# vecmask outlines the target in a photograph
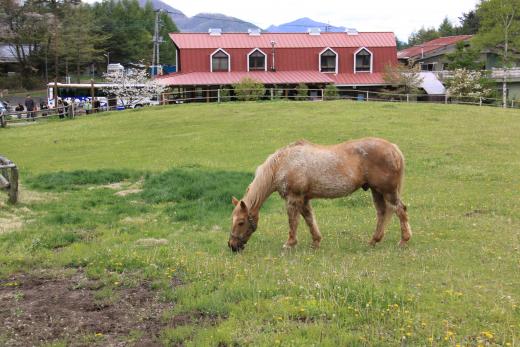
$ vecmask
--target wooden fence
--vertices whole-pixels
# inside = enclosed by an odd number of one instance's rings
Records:
[[[9,202],[13,204],[17,203],[19,194],[18,189],[18,184],[19,174],[17,166],[7,158],[0,156],[0,190],[6,191],[9,196]]]

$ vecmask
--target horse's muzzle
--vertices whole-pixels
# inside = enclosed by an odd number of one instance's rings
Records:
[[[234,240],[229,240],[228,243],[229,249],[230,247],[233,252],[239,252],[243,250],[245,246],[244,245],[243,243],[238,242]]]

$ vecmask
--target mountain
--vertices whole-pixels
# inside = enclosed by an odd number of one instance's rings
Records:
[[[180,31],[183,32],[207,32],[211,28],[221,28],[225,32],[247,32],[248,29],[257,28],[257,26],[251,23],[232,17],[217,13],[200,13],[192,17],[188,17],[182,12],[174,8],[160,0],[139,0],[140,5],[144,6],[147,1],[151,1],[154,9],[160,9],[167,10]]]
[[[320,28],[322,32],[344,32],[347,28],[340,26],[341,27],[332,26],[326,23],[318,22],[306,17],[304,17],[288,23],[282,24],[278,26],[272,25],[265,30],[268,32],[307,32],[308,28]]]

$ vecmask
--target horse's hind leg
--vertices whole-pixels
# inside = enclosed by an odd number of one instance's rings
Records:
[[[371,189],[374,204],[376,209],[377,217],[377,223],[375,232],[370,242],[370,244],[374,246],[377,243],[381,241],[384,236],[385,229],[392,215],[392,207],[387,204],[382,194],[373,189]]]
[[[305,221],[309,228],[313,241],[313,248],[319,248],[322,237],[316,222],[313,210],[309,200],[305,200],[302,208],[301,213]]]
[[[398,193],[385,194],[385,200],[391,205],[395,208],[396,215],[397,215],[400,221],[401,232],[402,236],[401,237],[400,246],[404,246],[408,242],[411,237],[412,233],[408,218],[407,209],[403,202],[400,199]]]

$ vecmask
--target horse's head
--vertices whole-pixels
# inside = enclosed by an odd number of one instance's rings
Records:
[[[256,230],[258,218],[257,216],[252,216],[246,204],[243,200],[237,200],[234,196],[231,201],[235,207],[232,214],[232,227],[229,242],[228,240],[228,245],[232,250],[234,252],[241,251],[255,230]]]

